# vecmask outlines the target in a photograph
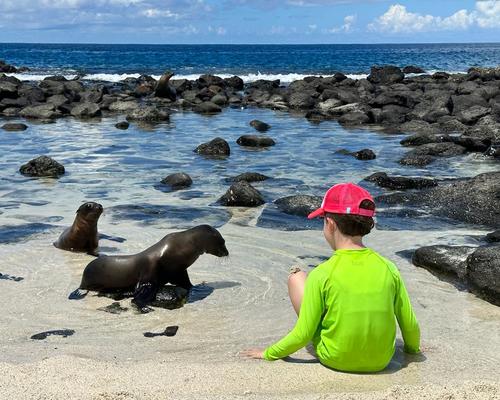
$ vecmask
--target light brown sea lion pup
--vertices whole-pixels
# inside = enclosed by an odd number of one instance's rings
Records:
[[[86,202],[79,207],[76,213],[76,217],[71,227],[65,229],[56,242],[53,243],[55,247],[64,250],[79,252],[86,252],[91,255],[98,256],[98,244],[99,236],[97,228],[97,223],[99,218],[103,211],[102,205],[94,202]]]

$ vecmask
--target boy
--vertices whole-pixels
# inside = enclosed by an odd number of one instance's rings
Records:
[[[316,267],[308,276],[297,268],[291,271],[288,281],[289,297],[298,316],[297,324],[288,335],[263,351],[256,349],[244,351],[243,355],[252,358],[263,358],[270,361],[286,357],[312,342],[321,363],[333,369],[351,372],[373,372],[382,370],[388,365],[395,351],[396,317],[405,343],[404,350],[409,353],[419,353],[420,330],[399,271],[394,264],[363,244],[362,237],[370,232],[374,225],[375,205],[371,196],[365,189],[351,183],[334,185],[326,193],[320,208],[310,214],[307,218],[324,217],[323,234],[335,253],[330,259]]]

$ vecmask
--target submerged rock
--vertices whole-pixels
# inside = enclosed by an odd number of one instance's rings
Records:
[[[170,174],[161,181],[161,183],[168,185],[174,190],[182,189],[191,186],[193,181],[189,175],[183,172],[178,173]]]
[[[249,125],[256,129],[256,130],[260,132],[264,132],[270,129],[270,125],[264,122],[257,120],[253,120],[251,121],[250,121]]]
[[[252,172],[246,172],[241,174],[234,177],[228,178],[225,180],[228,182],[238,182],[242,181],[251,182],[256,182],[263,181],[268,179],[270,178],[266,176],[258,173]]]
[[[29,127],[25,124],[21,123],[7,123],[0,127],[4,130],[9,131],[23,131],[27,129]]]
[[[218,137],[208,142],[204,143],[198,146],[194,151],[199,154],[207,156],[225,157],[230,155],[230,148],[228,143],[223,138]]]
[[[51,158],[47,156],[40,156],[36,158],[31,160],[26,164],[22,165],[19,170],[21,174],[29,176],[38,177],[50,177],[57,178],[65,173],[65,167],[59,163]]]
[[[381,187],[398,190],[413,189],[420,189],[424,188],[437,186],[436,180],[432,179],[416,177],[390,176],[383,172],[377,172],[365,178],[364,180],[372,182],[376,184]]]
[[[256,207],[265,203],[265,202],[260,192],[257,190],[246,181],[240,181],[233,184],[223,196],[219,199],[219,203],[225,206],[235,206],[252,207]]]
[[[307,217],[308,214],[317,209],[321,206],[322,198],[318,196],[302,195],[293,195],[277,199],[274,203],[276,204],[279,210],[287,214]]]
[[[266,147],[273,146],[276,144],[274,140],[272,138],[264,136],[252,135],[243,135],[237,139],[237,144],[242,145],[240,146],[257,147]]]
[[[125,121],[122,121],[117,123],[116,122],[115,127],[118,129],[124,130],[128,129],[130,125],[129,122]]]
[[[358,151],[352,152],[349,151],[345,149],[341,149],[337,151],[336,152],[336,153],[341,154],[352,156],[359,160],[372,160],[376,158],[376,154],[370,149],[363,149]]]

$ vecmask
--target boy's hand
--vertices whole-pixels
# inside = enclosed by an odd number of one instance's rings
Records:
[[[247,357],[245,358],[260,359],[264,359],[264,350],[262,349],[249,349],[241,352],[240,351],[240,356]]]

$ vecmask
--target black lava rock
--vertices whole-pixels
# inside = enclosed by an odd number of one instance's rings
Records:
[[[178,173],[170,174],[161,181],[161,183],[168,185],[174,190],[186,188],[192,185],[192,181],[191,177],[187,174],[183,172]]]
[[[22,123],[7,123],[0,127],[4,130],[9,131],[23,131],[27,129],[28,127],[28,126]]]
[[[437,186],[437,182],[433,179],[414,177],[393,176],[389,176],[383,172],[377,172],[365,178],[366,181],[373,182],[377,185],[381,187],[397,190],[414,189],[420,189],[424,188]]]
[[[234,177],[227,178],[226,181],[229,182],[238,182],[242,181],[251,182],[258,182],[263,181],[268,179],[270,178],[266,176],[258,173],[250,172],[246,172],[241,174]]]
[[[264,132],[270,129],[270,125],[264,122],[257,120],[253,120],[248,124],[260,132]]]
[[[29,176],[38,177],[51,177],[56,178],[65,173],[65,167],[59,163],[51,158],[47,156],[41,156],[31,160],[26,164],[22,165],[19,170],[21,174]]]
[[[199,145],[194,151],[199,154],[207,156],[225,157],[230,155],[230,148],[228,143],[224,139],[217,137],[209,142]]]
[[[275,145],[275,141],[271,138],[265,136],[251,135],[244,135],[237,139],[237,144],[242,145],[240,146],[257,147],[266,147],[273,146]]]
[[[252,207],[256,207],[265,203],[265,202],[260,192],[257,190],[246,181],[241,181],[233,184],[223,196],[219,199],[219,203],[225,206],[235,206]]]

